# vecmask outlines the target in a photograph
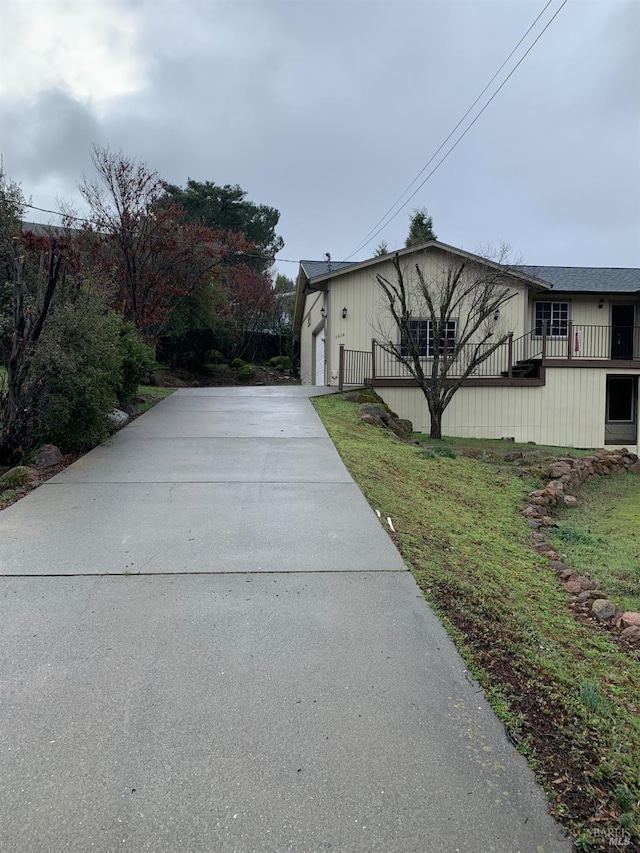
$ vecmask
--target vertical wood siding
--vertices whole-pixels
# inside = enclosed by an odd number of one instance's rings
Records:
[[[506,387],[460,388],[442,418],[444,435],[483,438],[503,438],[512,437],[519,442],[533,441],[539,444],[585,448],[603,447],[604,442],[606,376],[610,371],[594,368],[549,368],[546,373],[546,386],[530,388]],[[428,433],[430,428],[428,408],[419,388],[379,388],[378,392],[388,405],[402,417],[409,418],[417,431]],[[616,371],[617,374],[637,375],[637,371]],[[638,452],[637,446],[628,448]]]

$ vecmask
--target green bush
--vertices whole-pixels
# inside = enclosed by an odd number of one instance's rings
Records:
[[[79,451],[99,443],[111,433],[113,428],[108,416],[119,400],[129,396],[141,373],[149,364],[149,349],[139,342],[134,330],[124,323],[120,315],[105,309],[102,299],[90,293],[83,293],[76,299],[61,305],[52,311],[38,345],[31,368],[30,380],[37,390],[38,403],[34,427],[34,440],[38,443],[54,443],[65,451]]]
[[[238,378],[240,382],[246,383],[250,382],[254,378],[255,374],[255,370],[251,364],[245,364],[238,369]]]
[[[288,371],[292,370],[292,359],[288,356],[275,356],[268,361],[267,365],[281,372]]]
[[[231,363],[230,367],[236,370],[240,370],[246,364],[243,359],[239,358],[235,358]]]
[[[119,348],[120,360],[120,379],[116,389],[118,404],[123,405],[128,404],[136,393],[138,387],[153,371],[155,364],[154,350],[142,342],[133,324],[125,321],[121,323]]]

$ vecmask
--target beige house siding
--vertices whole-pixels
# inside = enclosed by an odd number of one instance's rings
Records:
[[[313,331],[321,320],[319,312],[323,304],[326,310],[326,384],[338,385],[339,348],[342,343],[348,349],[370,351],[372,339],[398,341],[399,333],[390,316],[387,302],[374,279],[377,272],[392,281],[395,273],[391,259],[376,266],[375,270],[364,269],[344,274],[328,280],[324,297],[314,291],[306,295],[301,330],[301,380],[303,384],[313,384],[312,352],[313,348]],[[532,310],[525,285],[516,284],[513,288],[513,297],[502,306],[498,332],[513,332],[515,338],[530,331],[532,327],[531,314]],[[426,276],[438,276],[447,262],[445,252],[432,250],[422,255],[413,256],[411,266],[419,263]],[[346,307],[346,317],[341,316]]]
[[[512,437],[517,441],[559,446],[602,447],[605,443],[607,376],[640,375],[640,367],[632,370],[626,356],[616,355],[627,364],[618,368],[613,358],[612,305],[637,303],[637,294],[607,295],[553,292],[534,281],[515,277],[509,280],[513,296],[501,306],[497,334],[514,334],[511,348],[503,347],[485,375],[498,379],[478,386],[464,385],[455,395],[443,418],[444,435],[493,438]],[[303,302],[298,318],[301,340],[301,378],[303,385],[316,383],[314,334],[324,332],[326,368],[321,375],[327,385],[338,386],[340,348],[370,353],[372,340],[399,342],[399,333],[391,317],[387,301],[376,282],[376,273],[393,282],[396,276],[391,255],[366,266],[312,279],[310,286],[321,290],[299,295]],[[517,368],[517,361],[543,357],[543,339],[531,334],[535,326],[535,302],[567,302],[570,334],[563,337],[546,336],[545,362],[539,383],[518,384],[517,369],[510,384],[499,384],[507,363]],[[377,386],[377,390],[395,412],[411,420],[418,431],[428,432],[431,427],[426,402],[418,387]],[[400,257],[409,274],[417,263],[431,280],[438,280],[450,254],[445,248],[433,245]],[[376,353],[377,376],[401,378],[403,368],[389,355],[389,365],[383,364],[386,357],[378,346]],[[609,425],[609,436],[633,435],[633,426],[625,427],[626,420]],[[367,377],[365,358],[348,362],[360,365],[350,376]],[[424,310],[416,304],[412,317],[424,318]],[[625,445],[638,449],[638,435]]]
[[[306,296],[301,329],[300,374],[302,384],[315,384],[315,359],[314,336],[324,328],[326,333],[326,320],[324,325],[321,310],[326,303],[324,293],[311,293]],[[325,351],[325,358],[328,350],[328,346]]]
[[[443,431],[445,435],[482,438],[513,438],[519,442],[533,441],[539,444],[588,448],[604,446],[605,437],[605,414],[606,378],[608,374],[638,376],[638,371],[629,370],[611,371],[594,368],[549,368],[546,372],[546,385],[539,387],[498,387],[460,387],[443,416]],[[428,408],[422,392],[417,388],[377,388],[378,393],[393,410],[413,421],[415,430],[428,433],[430,428]],[[637,452],[637,443],[628,448]]]

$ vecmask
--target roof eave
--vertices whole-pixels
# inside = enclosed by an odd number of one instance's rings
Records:
[[[368,267],[376,265],[395,256],[403,257],[413,253],[434,248],[453,254],[471,261],[490,266],[496,269],[503,269],[504,265],[454,247],[436,240],[432,240],[415,246],[408,247],[363,261],[338,270],[334,270],[309,279],[309,283],[313,285],[322,281],[327,281],[348,273],[359,271]],[[504,271],[506,275],[525,282],[532,287],[542,292],[548,291],[552,288],[549,283],[517,270],[507,267]]]

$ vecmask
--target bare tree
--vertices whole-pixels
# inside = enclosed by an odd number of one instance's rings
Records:
[[[426,399],[430,415],[430,437],[436,439],[442,438],[442,416],[454,395],[471,374],[507,340],[510,332],[500,329],[500,309],[514,295],[506,283],[510,268],[503,263],[508,253],[507,247],[501,247],[498,262],[451,254],[436,273],[430,274],[417,263],[414,268],[403,269],[398,253],[393,258],[395,277],[391,280],[378,273],[375,278],[387,301],[395,325],[399,331],[399,343],[381,342],[379,346],[402,362],[418,384]]]
[[[55,292],[60,282],[64,282],[65,256],[57,247],[57,240],[52,238],[47,256],[41,250],[39,269],[34,294],[29,288],[25,273],[25,251],[11,246],[13,257],[12,293],[13,331],[10,351],[6,367],[7,376],[5,389],[0,394],[0,461],[16,462],[28,448],[38,389],[31,383],[30,372],[32,360],[52,305]]]
[[[240,235],[228,236],[215,232],[196,222],[189,222],[178,205],[165,203],[165,188],[160,176],[144,163],[117,152],[95,146],[91,155],[96,174],[93,179],[84,178],[78,189],[90,208],[91,228],[84,232],[88,261],[99,269],[103,278],[111,279],[115,293],[114,306],[127,319],[131,320],[148,340],[157,339],[177,304],[196,291],[204,279],[219,274],[222,260],[245,246]]]

